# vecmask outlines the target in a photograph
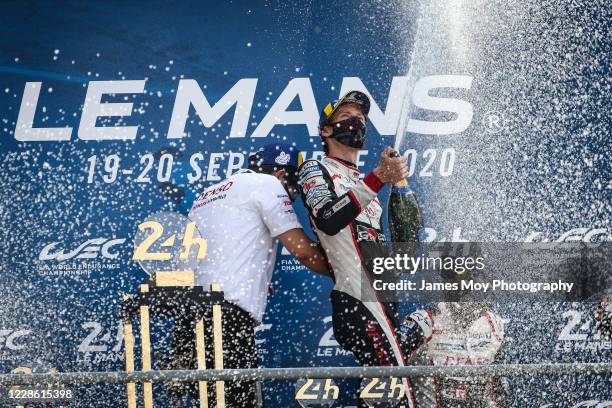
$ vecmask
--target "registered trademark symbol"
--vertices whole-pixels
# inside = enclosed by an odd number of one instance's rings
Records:
[[[490,111],[483,115],[482,122],[483,126],[486,128],[488,132],[493,133],[497,133],[504,129],[504,118],[502,114],[494,111]]]

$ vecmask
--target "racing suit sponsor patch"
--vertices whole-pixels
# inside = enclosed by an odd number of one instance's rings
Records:
[[[318,185],[320,186],[315,186],[306,191],[306,196],[307,202],[312,201],[312,200],[320,197],[329,196],[329,193],[327,187],[323,185]]]
[[[386,238],[383,234],[378,232],[376,229],[362,225],[357,225],[357,235],[359,240],[377,242],[385,242]]]
[[[311,206],[313,214],[316,216],[318,212],[329,200],[325,197],[322,197],[318,199],[315,199]]]
[[[346,196],[343,198],[335,204],[329,209],[323,213],[323,218],[329,219],[335,213],[343,208],[351,202],[350,196]]]
[[[325,185],[326,181],[321,177],[312,176],[307,178],[304,182],[303,187],[304,190],[308,190],[318,185]]]
[[[298,184],[303,185],[304,181],[309,178],[316,176],[324,176],[318,162],[314,160],[310,160],[303,163],[299,169],[298,180]]]

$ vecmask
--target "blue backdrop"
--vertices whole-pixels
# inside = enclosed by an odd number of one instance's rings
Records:
[[[554,187],[542,193],[541,184],[555,183],[554,172],[529,174],[530,165],[523,156],[543,155],[545,164],[563,164],[554,151],[555,132],[527,135],[509,124],[500,134],[487,123],[491,116],[483,90],[505,80],[479,66],[474,70],[458,64],[422,75],[455,75],[445,87],[457,91],[436,96],[471,102],[472,112],[464,132],[455,138],[403,130],[405,114],[423,120],[454,121],[465,113],[459,108],[436,109],[456,113],[431,117],[436,108],[408,109],[417,76],[409,71],[424,53],[417,49],[417,7],[412,3],[387,5],[353,1],[288,3],[239,1],[226,2],[48,2],[26,1],[0,4],[0,131],[1,167],[0,236],[3,257],[0,261],[0,364],[5,373],[22,366],[42,371],[54,366],[59,371],[124,370],[118,303],[123,293],[132,293],[148,276],[131,258],[136,224],[159,209],[186,213],[198,192],[218,179],[210,160],[217,156],[218,177],[225,178],[228,166],[272,140],[289,141],[309,157],[321,150],[318,140],[305,124],[277,124],[263,137],[252,136],[292,80],[300,78],[301,97],[312,88],[317,110],[340,95],[343,82],[353,85],[358,77],[382,111],[398,113],[372,120],[361,168],[372,169],[383,146],[396,144],[410,150],[415,167],[411,182],[422,204],[431,240],[490,239],[494,232],[503,239],[566,240],[608,240],[609,200],[600,189],[609,177],[609,166],[596,155],[604,151],[602,139],[585,134],[585,145],[597,158],[577,176],[584,190],[595,194],[574,195],[556,200]],[[331,282],[302,268],[291,256],[279,253],[265,320],[257,338],[265,367],[355,365],[354,358],[340,349],[332,336],[329,297]],[[533,362],[610,361],[611,343],[596,334],[591,304],[529,305],[501,305],[498,311],[507,321],[506,362]],[[228,137],[240,107],[221,110],[213,125],[204,123],[191,106],[183,138],[167,137],[180,81],[194,78],[211,106],[226,95],[238,81],[249,78],[258,80],[252,100],[245,137]],[[514,406],[573,405],[585,400],[612,400],[610,377],[561,377],[513,379],[511,386]],[[146,80],[144,90],[102,95],[102,103],[134,103],[124,116],[97,118],[97,126],[138,126],[134,140],[84,140],[78,129],[92,81]],[[18,118],[29,83],[41,83],[32,128],[73,128],[68,141],[17,141]],[[80,387],[77,406],[114,406],[125,404],[122,386]],[[485,163],[477,175],[493,179],[503,174],[516,182],[507,190],[482,189],[479,196],[463,194],[470,164]],[[294,383],[278,381],[264,384],[266,406],[292,407]],[[548,151],[512,150],[512,139],[545,140]],[[510,225],[502,219],[516,209],[537,215],[537,222]],[[497,221],[475,223],[479,201],[486,215],[495,204]],[[340,382],[343,403],[352,404],[355,381]],[[154,352],[162,353],[169,340],[162,330],[153,332]],[[459,201],[473,218],[448,218]],[[306,111],[307,99],[293,98],[288,111]],[[196,154],[203,172],[195,181],[188,178]],[[461,135],[484,134],[491,131],[487,145],[476,138],[467,144]],[[594,116],[571,132],[578,136],[584,128],[601,126]],[[513,152],[502,162],[490,154],[494,148]],[[51,254],[63,249],[67,259],[45,259],[45,247]],[[516,84],[530,90],[521,97],[547,98],[528,85]],[[456,85],[462,75],[472,77],[472,87]],[[531,207],[533,188],[541,195],[537,208]],[[517,188],[526,193],[526,203],[516,203]],[[303,205],[296,203],[298,215],[307,226]],[[485,165],[489,162],[503,163],[504,171]],[[542,215],[545,200],[549,214],[557,214],[551,219]],[[581,73],[587,81],[601,72]],[[496,113],[512,112],[497,106]]]

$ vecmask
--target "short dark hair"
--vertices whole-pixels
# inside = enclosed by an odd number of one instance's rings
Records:
[[[267,165],[262,165],[263,157],[260,151],[249,156],[248,169],[258,173],[271,174],[275,171],[275,166]]]

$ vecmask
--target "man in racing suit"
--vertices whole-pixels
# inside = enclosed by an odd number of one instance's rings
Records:
[[[410,364],[447,366],[454,365],[483,365],[495,363],[500,358],[504,336],[504,329],[502,319],[490,310],[486,304],[474,302],[440,302],[436,307],[412,312],[401,324],[401,342],[410,354]],[[507,388],[500,378],[492,376],[447,377],[434,376],[413,378],[411,384],[416,406],[420,408],[439,407],[444,408],[467,407],[472,408],[505,406],[507,397]]]
[[[334,337],[343,348],[352,352],[362,365],[375,366],[405,365],[404,358],[397,333],[398,321],[394,304],[365,301],[361,299],[376,299],[364,261],[373,255],[364,252],[368,242],[381,242],[385,240],[381,222],[382,208],[376,195],[386,183],[394,183],[407,177],[406,157],[392,157],[393,149],[387,148],[383,151],[378,167],[361,179],[361,173],[356,167],[357,155],[365,141],[365,127],[370,106],[369,98],[363,92],[351,91],[339,100],[329,104],[323,110],[320,122],[320,135],[327,155],[321,161],[311,160],[303,162],[298,171],[298,184],[303,201],[309,213],[311,224],[326,254],[335,283],[331,296]],[[410,389],[405,379],[405,388]]]

